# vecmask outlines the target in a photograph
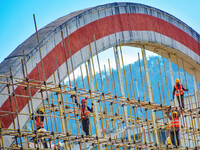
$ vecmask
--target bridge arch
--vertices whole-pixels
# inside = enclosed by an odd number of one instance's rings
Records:
[[[45,77],[48,82],[53,80],[53,74],[52,67],[56,68],[56,58],[57,60],[62,80],[66,77],[67,73],[66,64],[66,56],[69,66],[69,72],[72,72],[72,66],[70,62],[70,55],[67,35],[66,30],[66,23],[68,31],[74,69],[76,68],[89,59],[90,55],[88,43],[90,39],[94,55],[95,53],[93,34],[96,38],[98,52],[101,52],[110,47],[118,45],[118,40],[120,39],[123,45],[142,47],[169,58],[169,54],[178,56],[178,62],[185,61],[185,69],[189,74],[193,74],[193,69],[195,68],[198,81],[200,80],[200,64],[200,35],[190,27],[175,17],[161,10],[145,5],[133,3],[112,3],[75,12],[58,19],[39,30],[39,36],[44,67]],[[25,50],[29,79],[38,79],[36,63],[38,66],[41,79],[43,80],[41,63],[39,50],[35,33],[19,46],[0,64],[0,73],[9,74],[9,68],[11,67],[13,71],[13,76],[23,77],[21,64],[21,60],[23,57],[23,50]],[[0,109],[3,110],[10,111],[10,104],[8,96],[1,96]],[[28,111],[26,99],[17,99],[19,113]],[[13,128],[12,120],[10,116],[1,117],[2,127],[7,128]],[[15,87],[15,93],[19,93],[23,94],[23,91],[19,87]],[[20,118],[22,127],[29,118]],[[64,41],[66,49],[66,55],[62,41],[61,30],[64,35]],[[171,57],[172,61],[177,64],[177,60],[175,57]],[[0,87],[2,93],[6,91],[6,87]],[[34,110],[38,107],[40,103],[34,103]],[[32,95],[38,94],[37,91],[32,91]],[[179,62],[178,66],[183,66]]]

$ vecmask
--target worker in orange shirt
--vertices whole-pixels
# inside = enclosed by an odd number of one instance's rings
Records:
[[[179,107],[182,108],[180,109],[185,108],[184,103],[184,91],[188,91],[188,89],[185,89],[182,84],[181,84],[179,79],[176,79],[175,82],[176,83],[173,90],[173,100],[174,98],[175,93],[179,104]],[[180,103],[180,99],[181,97],[181,101]]]
[[[86,102],[88,102],[84,99],[82,99],[81,102],[82,105],[80,105],[80,115],[82,122],[83,131],[84,131],[86,135],[89,135],[89,113],[94,111],[93,110],[93,109],[86,105]]]
[[[36,125],[36,130],[39,132],[44,132],[47,130],[45,129],[43,123],[44,125],[44,116],[41,115],[45,114],[44,109],[40,108],[41,109],[38,109],[37,113],[41,116],[36,116],[35,119],[36,122],[35,127]],[[42,143],[44,147],[44,148],[48,148],[47,142],[45,138],[42,142]]]
[[[173,111],[172,115],[171,116],[169,115],[170,109],[167,113],[167,115],[171,122],[170,125],[171,128],[170,131],[171,140],[173,145],[178,146],[180,145],[179,139],[180,123],[179,124],[180,113],[177,111]]]

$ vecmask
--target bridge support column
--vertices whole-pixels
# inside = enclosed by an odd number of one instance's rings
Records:
[[[125,97],[125,95],[123,83],[123,79],[121,71],[121,68],[119,56],[117,49],[117,48],[116,46],[116,50],[114,46],[114,54],[116,63],[117,73],[118,73],[119,85],[122,98],[123,97]],[[127,111],[127,107],[125,106],[123,106],[125,118],[126,126],[130,125],[129,124],[128,119],[127,120],[128,116]],[[128,128],[127,133],[128,138],[129,142],[131,140],[130,131]]]
[[[149,101],[152,103],[154,103],[153,94],[151,85],[149,73],[148,68],[146,54],[146,52],[144,48],[141,48],[143,58],[144,68],[146,76],[147,86],[149,97]],[[152,109],[152,115],[153,127],[155,128],[154,132],[155,130],[154,135],[155,133],[155,143],[158,144],[159,144],[158,133],[156,126],[156,114]]]

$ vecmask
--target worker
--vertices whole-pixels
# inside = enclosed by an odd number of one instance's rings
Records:
[[[37,113],[41,116],[37,116],[35,117],[36,125],[35,123],[36,127],[36,130],[39,132],[44,132],[47,130],[45,129],[43,123],[44,125],[44,116],[42,116],[45,112],[44,113],[44,109],[40,108],[41,109],[38,109]],[[42,143],[43,143],[44,148],[48,148],[47,143],[45,138]]]
[[[36,125],[36,130],[38,130],[44,128],[43,123],[44,125],[44,116],[37,116],[35,117]],[[44,114],[44,109],[40,108],[42,109],[38,109],[37,113],[41,115]]]
[[[188,91],[188,89],[185,89],[182,84],[181,84],[179,79],[176,79],[175,82],[176,83],[173,90],[173,100],[174,98],[175,93],[179,104],[179,107],[182,108],[180,109],[185,108],[184,103],[184,91]],[[179,97],[180,99],[181,97],[181,103],[180,101]]]
[[[89,112],[93,112],[93,109],[86,105],[86,102],[88,102],[84,99],[82,99],[81,102],[82,105],[80,105],[80,114],[82,122],[82,126],[83,130],[87,136],[88,134],[89,136]]]
[[[180,142],[179,141],[179,135],[180,125],[179,121],[180,115],[179,111],[173,111],[172,115],[171,116],[169,115],[170,109],[167,113],[167,115],[171,122],[170,125],[171,128],[170,129],[171,140],[173,145],[178,146],[179,146]]]

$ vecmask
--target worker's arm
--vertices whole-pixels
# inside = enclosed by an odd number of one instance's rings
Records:
[[[178,115],[178,119],[180,116],[180,111],[177,111]]]
[[[77,98],[75,96],[75,102],[78,108],[79,106],[80,108],[80,104],[77,102]]]
[[[171,120],[172,119],[170,115],[169,114],[170,110],[168,110],[167,113],[167,117]]]
[[[175,93],[176,89],[174,85],[173,94],[172,92],[173,100],[174,98]]]
[[[93,112],[93,108],[90,108],[88,105],[87,108],[90,112]]]
[[[39,116],[41,117],[41,121],[44,122],[44,116]]]
[[[188,91],[188,89],[185,89],[182,85],[182,89],[185,91]]]

